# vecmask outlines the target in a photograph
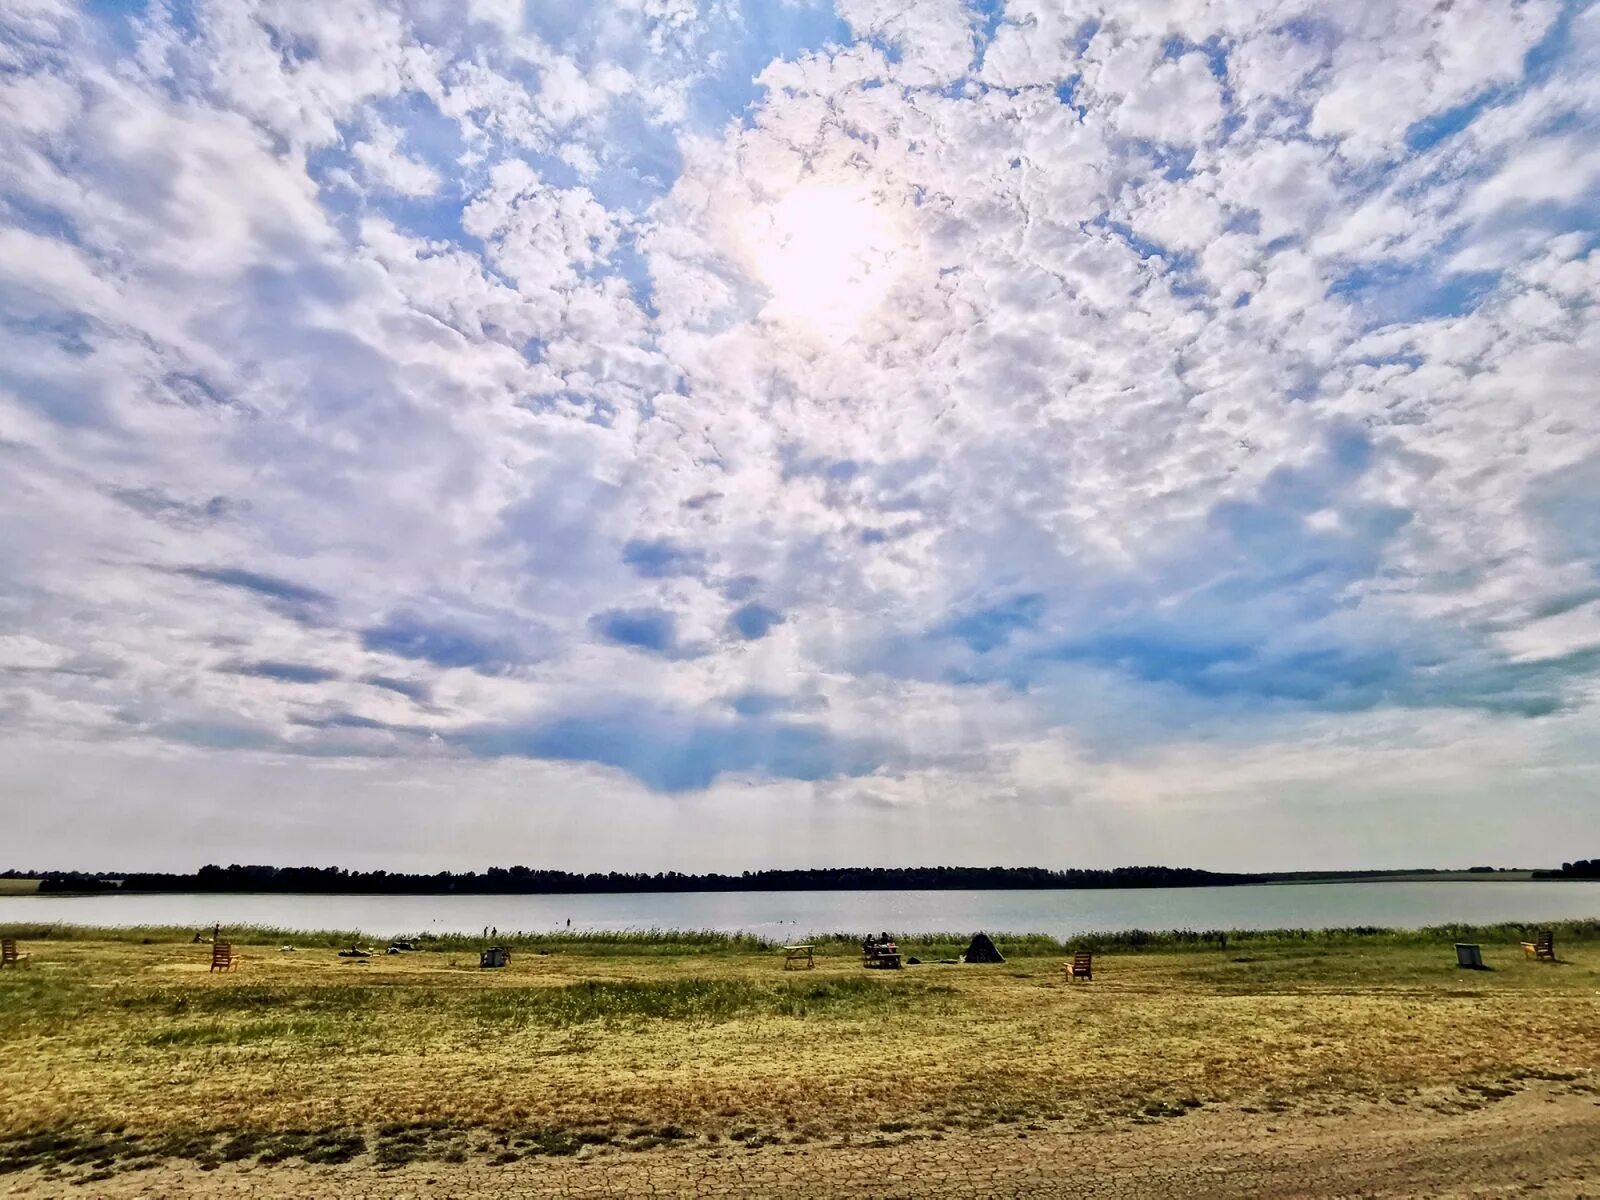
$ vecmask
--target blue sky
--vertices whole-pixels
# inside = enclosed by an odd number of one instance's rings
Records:
[[[1284,0],[609,3],[27,2],[0,12],[0,799],[14,865],[188,867],[203,859],[429,868],[514,860],[568,868],[682,869],[932,862],[1310,867],[1551,862],[1600,837],[1600,253],[1600,7],[1546,0],[1330,5]]]

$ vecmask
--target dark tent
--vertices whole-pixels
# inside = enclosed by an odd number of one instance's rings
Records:
[[[979,932],[973,938],[963,956],[963,962],[970,964],[991,964],[1004,963],[1004,959],[992,941],[986,934]]]

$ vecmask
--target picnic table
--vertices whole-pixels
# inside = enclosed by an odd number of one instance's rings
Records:
[[[863,943],[863,966],[868,968],[887,969],[900,969],[902,965],[897,943],[891,941],[870,940]]]
[[[814,968],[814,944],[798,944],[783,947],[785,953],[784,970],[801,969],[809,970]]]

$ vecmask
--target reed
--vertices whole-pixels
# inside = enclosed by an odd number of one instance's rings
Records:
[[[1085,950],[1106,953],[1212,951],[1245,947],[1350,946],[1373,945],[1418,946],[1468,941],[1490,944],[1522,942],[1542,931],[1553,931],[1559,943],[1600,941],[1600,918],[1571,920],[1439,925],[1419,928],[1356,926],[1321,929],[1129,930],[1086,933],[1063,938],[1037,933],[990,932],[1005,955],[1019,957],[1045,957]],[[393,936],[409,937],[429,951],[475,953],[491,942],[525,952],[563,953],[601,957],[740,955],[776,951],[781,942],[756,935],[709,930],[648,929],[644,930],[530,932],[500,930],[491,939],[478,934],[376,934],[353,930],[305,930],[263,925],[226,926],[224,937],[238,945],[333,949],[357,945],[383,948]],[[168,944],[192,942],[196,929],[185,926],[90,926],[56,923],[0,923],[0,935],[30,941]],[[959,956],[971,939],[971,930],[899,934],[901,953],[935,961]],[[863,933],[838,931],[807,936],[826,955],[854,955]]]

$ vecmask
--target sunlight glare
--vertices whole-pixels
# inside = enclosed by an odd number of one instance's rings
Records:
[[[752,218],[748,239],[756,274],[772,296],[765,313],[837,339],[850,335],[883,299],[894,279],[896,251],[902,241],[893,221],[865,190],[843,184],[802,184],[771,206],[758,210]]]

